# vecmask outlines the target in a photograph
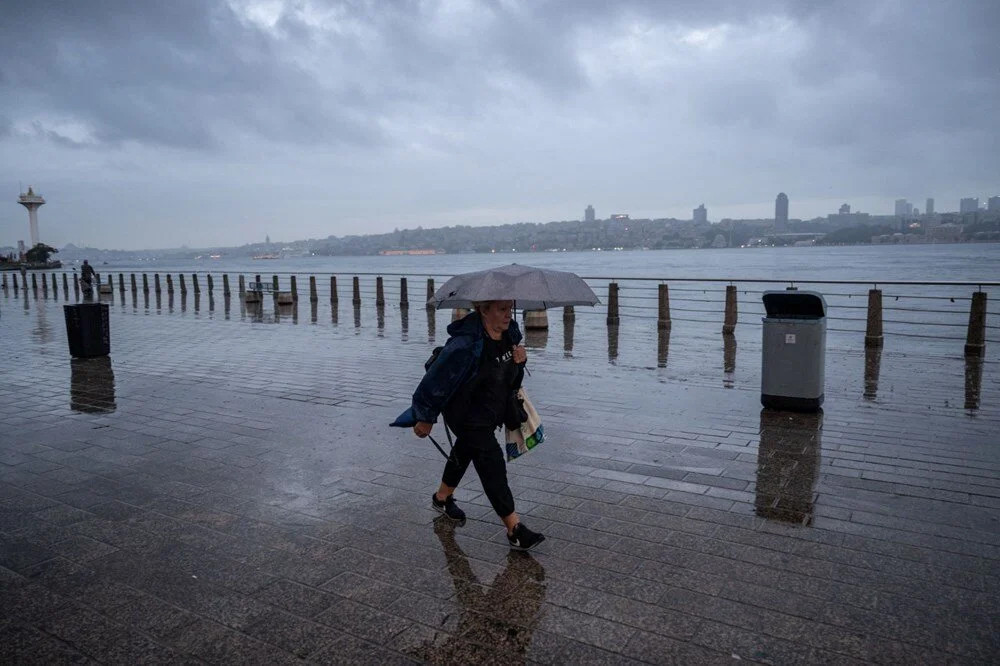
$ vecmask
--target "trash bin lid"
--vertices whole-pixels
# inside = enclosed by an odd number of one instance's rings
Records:
[[[762,296],[765,309],[768,317],[781,318],[820,318],[826,316],[826,305],[823,296],[817,292],[789,290],[781,291],[766,291]]]

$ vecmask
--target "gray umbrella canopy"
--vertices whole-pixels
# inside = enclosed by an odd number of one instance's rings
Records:
[[[454,276],[442,285],[427,303],[438,308],[470,308],[473,302],[496,300],[515,300],[517,307],[526,310],[537,310],[555,307],[586,305],[592,306],[600,302],[588,285],[575,273],[544,269],[521,265],[513,264],[506,266]]]

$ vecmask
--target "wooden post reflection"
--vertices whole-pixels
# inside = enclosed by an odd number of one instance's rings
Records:
[[[965,360],[965,401],[964,408],[970,410],[977,410],[980,406],[982,377],[983,371],[983,357],[967,356]]]
[[[881,347],[869,347],[865,349],[864,374],[864,385],[863,398],[866,400],[874,401],[877,397],[882,349]]]
[[[737,345],[735,335],[731,334],[723,334],[724,350],[724,367],[723,384],[724,388],[734,388],[734,381]]]
[[[608,345],[608,359],[610,364],[615,364],[618,356],[619,336],[619,327],[617,324],[607,325]]]
[[[658,330],[657,357],[657,368],[666,368],[668,358],[671,329],[670,327],[660,327]]]

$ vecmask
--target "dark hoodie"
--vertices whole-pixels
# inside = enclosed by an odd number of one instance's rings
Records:
[[[480,315],[474,312],[461,319],[453,322],[447,328],[450,337],[437,358],[425,374],[413,395],[411,407],[400,415],[391,425],[397,427],[412,427],[419,422],[436,423],[438,416],[442,413],[459,391],[475,377],[480,366],[485,332]],[[521,342],[522,336],[517,323],[513,319],[505,333],[515,347]]]

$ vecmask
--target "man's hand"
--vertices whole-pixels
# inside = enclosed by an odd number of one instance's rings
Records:
[[[433,424],[426,422],[418,422],[413,428],[415,435],[420,438],[424,438],[428,436],[431,432]]]
[[[513,349],[513,362],[520,365],[526,363],[527,358],[525,346],[519,345]]]

